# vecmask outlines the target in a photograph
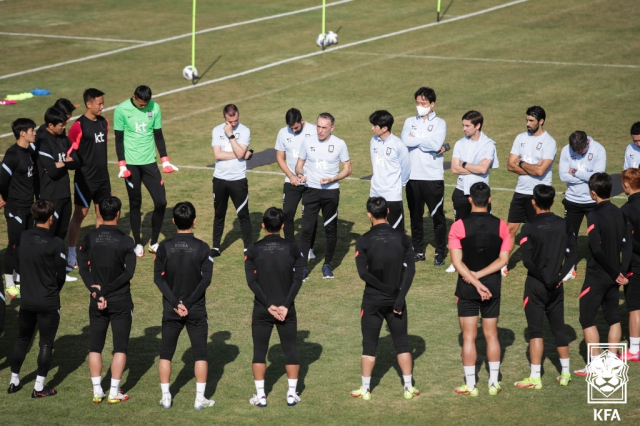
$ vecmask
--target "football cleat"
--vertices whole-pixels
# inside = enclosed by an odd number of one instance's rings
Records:
[[[368,388],[366,392],[362,392],[362,388],[359,388],[355,390],[350,392],[350,396],[352,397],[361,399],[367,401],[371,399],[371,394]]]
[[[414,256],[414,260],[415,262],[424,261],[426,258],[424,254],[425,253],[416,253]]]
[[[195,400],[194,405],[194,409],[196,410],[200,410],[212,407],[216,404],[214,400],[204,399],[200,399],[202,400]]]
[[[586,367],[584,368],[579,370],[575,370],[574,373],[574,374],[578,376],[587,377],[591,375],[593,373]]]
[[[506,265],[500,270],[502,278],[503,277],[507,277],[509,273],[508,268],[507,270],[507,265]]]
[[[267,406],[267,403],[266,396],[258,397],[257,395],[253,395],[251,399],[250,398],[249,403],[255,406],[263,408]]]
[[[557,377],[557,382],[562,386],[567,386],[572,379],[570,373],[561,373],[561,375]]]
[[[74,269],[78,268],[77,261],[74,259],[68,259],[70,260],[67,266],[66,267],[66,272],[72,272]]]
[[[514,384],[517,388],[528,389],[535,389],[537,390],[542,389],[543,386],[541,382],[541,378],[539,377],[535,378],[527,377],[520,381],[514,383]]]
[[[37,390],[33,389],[32,394],[32,398],[43,398],[45,397],[57,395],[57,391],[54,389],[50,389],[46,387],[42,387],[44,388],[40,391],[35,391]]]
[[[156,244],[149,244],[148,248],[148,252],[154,254],[155,254],[159,247],[159,243],[154,243]]]
[[[416,396],[418,396],[420,395],[420,391],[415,387],[410,388],[412,389],[406,388],[404,388],[404,394],[403,392],[404,399],[408,400],[412,399]]]
[[[499,381],[498,384],[492,384],[488,386],[489,394],[489,395],[494,396],[501,392],[501,388],[500,383]]]
[[[98,394],[94,393],[92,402],[96,404],[98,404],[102,402],[105,398],[106,396],[104,393],[100,394]]]
[[[73,282],[78,280],[78,278],[74,277],[71,276],[67,274],[65,278],[65,281],[68,282]]]
[[[313,249],[310,249],[309,252],[308,256],[308,260],[315,259],[316,257],[313,251]]]
[[[172,399],[170,395],[164,396],[164,394],[162,398],[159,402],[161,406],[165,409],[170,409],[172,405]]]
[[[108,404],[112,405],[113,404],[117,404],[121,402],[127,401],[129,399],[129,395],[125,394],[120,390],[117,395],[113,398],[110,393],[107,399]]]
[[[20,289],[16,286],[11,286],[13,287],[7,287],[6,292],[7,296],[8,296],[13,299],[18,299],[21,297]]]
[[[287,398],[287,405],[290,406],[294,406],[300,402],[301,402],[301,398],[296,394],[294,395],[288,395]]]
[[[137,244],[135,248],[134,247],[134,252],[137,257],[139,257],[139,258],[144,256],[144,248],[141,244]]]
[[[17,385],[11,383],[8,388],[7,391],[9,394],[15,393],[22,389],[22,383],[20,383]]]
[[[452,273],[456,272],[456,271],[455,267],[451,264],[446,270],[447,273]]]
[[[333,279],[334,277],[330,264],[326,263],[325,263],[322,268],[323,279]]]
[[[469,388],[465,383],[465,385],[455,388],[455,393],[462,395],[470,396],[473,397],[477,397],[479,394],[477,387],[472,388],[474,389]]]

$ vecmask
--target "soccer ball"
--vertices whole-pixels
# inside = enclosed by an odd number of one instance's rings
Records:
[[[325,38],[323,34],[320,34],[317,36],[316,43],[319,47],[323,47],[323,44],[325,40]]]
[[[183,70],[183,77],[188,80],[192,81],[193,79],[198,77],[198,72],[196,68],[190,65],[187,65]]]

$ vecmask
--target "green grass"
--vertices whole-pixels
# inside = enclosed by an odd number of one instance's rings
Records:
[[[33,402],[28,394],[35,377],[36,349],[29,352],[22,371],[27,390],[0,397],[0,408],[5,424],[104,424],[195,423],[210,419],[226,424],[392,424],[582,424],[592,420],[594,406],[587,405],[587,384],[577,376],[567,389],[555,385],[557,359],[551,334],[547,331],[542,391],[516,390],[512,384],[528,374],[526,324],[521,303],[525,272],[516,249],[510,265],[510,277],[504,280],[499,336],[504,350],[502,395],[490,399],[484,387],[488,374],[484,364],[479,371],[480,398],[461,398],[452,392],[463,380],[454,292],[456,276],[431,265],[433,242],[430,219],[425,217],[428,262],[420,263],[408,300],[410,342],[415,359],[415,381],[423,396],[404,402],[390,336],[383,329],[370,403],[350,398],[347,393],[359,385],[360,331],[358,316],[363,286],[352,259],[355,240],[370,227],[364,211],[370,183],[356,179],[342,182],[335,280],[322,281],[318,263],[312,263],[311,277],[298,296],[300,358],[302,362],[302,403],[293,409],[285,406],[284,358],[275,332],[268,358],[267,388],[272,387],[268,409],[258,410],[246,403],[254,391],[251,372],[252,346],[250,331],[252,296],[244,278],[239,226],[230,208],[223,244],[227,249],[215,263],[213,283],[207,293],[210,330],[208,395],[218,401],[213,409],[195,413],[191,406],[196,389],[187,333],[182,336],[174,359],[174,408],[162,411],[157,365],[160,339],[161,295],[153,283],[151,255],[139,260],[132,288],[135,309],[128,364],[121,386],[132,398],[121,406],[92,405],[87,360],[88,342],[87,291],[81,283],[70,283],[62,291],[62,318],[48,380],[61,393],[54,398]],[[479,16],[314,56],[243,76],[157,98],[163,110],[165,136],[173,165],[202,167],[214,162],[210,144],[211,129],[222,121],[221,106],[232,101],[240,107],[242,122],[252,130],[252,148],[259,151],[272,147],[287,109],[295,105],[309,121],[325,109],[337,117],[335,134],[348,142],[355,179],[371,173],[368,144],[371,135],[368,115],[383,107],[395,115],[397,135],[405,118],[414,114],[413,92],[422,85],[434,87],[438,95],[436,111],[450,125],[447,140],[452,146],[462,135],[459,118],[470,108],[485,114],[485,132],[496,141],[502,167],[490,173],[493,188],[515,188],[516,177],[505,169],[513,138],[524,129],[524,110],[534,104],[542,105],[549,116],[545,127],[562,148],[572,130],[583,129],[608,149],[608,173],[620,172],[630,125],[637,120],[638,78],[638,7],[633,0],[532,0]],[[52,90],[52,95],[0,108],[0,133],[10,132],[10,121],[23,115],[41,122],[45,109],[58,97],[67,97],[79,105],[83,89],[93,86],[105,91],[106,106],[113,106],[130,96],[137,85],[148,84],[156,94],[188,85],[179,72],[191,61],[189,37],[60,67],[0,80],[0,96],[40,87]],[[190,32],[190,0],[90,3],[78,0],[32,1],[0,1],[2,31],[153,41]],[[201,83],[318,50],[313,41],[320,29],[320,10],[198,35],[196,64],[201,71],[222,55]],[[359,0],[327,9],[328,29],[341,28],[339,46],[435,21],[435,2]],[[133,44],[0,35],[0,76],[125,47]],[[314,6],[320,2],[248,0],[241,2],[198,2],[198,30]],[[191,199],[198,211],[197,236],[210,242],[212,230],[211,170],[185,168],[165,178],[169,204]],[[271,174],[249,173],[250,209],[257,239],[259,218],[267,207],[280,204],[283,177]],[[566,320],[573,368],[581,368],[586,351],[578,319],[579,278],[566,286]],[[9,303],[5,331],[0,338],[0,384],[8,384],[10,353],[16,337],[18,302]],[[638,368],[630,366],[629,404],[618,406],[623,423],[639,422]],[[507,0],[458,0],[447,11],[449,18],[500,5]],[[505,220],[512,192],[493,190],[494,213]],[[129,231],[125,189],[111,165],[113,192],[125,200],[121,229]],[[446,171],[445,213],[452,220],[451,194],[456,177]],[[144,192],[143,236],[149,238],[151,199]],[[580,271],[585,271],[586,239],[580,237]],[[174,233],[169,216],[162,227],[165,237]],[[0,138],[0,152],[7,149],[13,138]],[[563,190],[555,163],[554,186]],[[316,253],[324,253],[324,238],[318,238]],[[104,349],[105,366],[110,360],[111,342]],[[584,64],[631,65],[636,68],[592,66]],[[623,330],[627,333],[626,309],[622,304]],[[563,214],[560,194],[553,211]],[[257,171],[278,172],[275,163]],[[84,224],[82,236],[91,229],[91,216]],[[6,229],[1,225],[0,241],[6,241]],[[528,63],[516,61],[545,61],[557,64]]]

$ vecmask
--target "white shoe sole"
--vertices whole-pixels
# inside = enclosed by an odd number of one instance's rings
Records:
[[[451,264],[446,270],[447,273],[452,273],[456,272],[456,271],[455,267]]]

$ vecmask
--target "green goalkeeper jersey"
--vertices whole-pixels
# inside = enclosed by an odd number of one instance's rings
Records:
[[[154,137],[154,129],[162,129],[162,118],[160,106],[152,100],[144,109],[139,109],[133,104],[131,99],[127,99],[116,107],[114,114],[114,130],[124,132],[124,151],[127,164],[136,165],[144,165],[156,162],[156,147]]]

